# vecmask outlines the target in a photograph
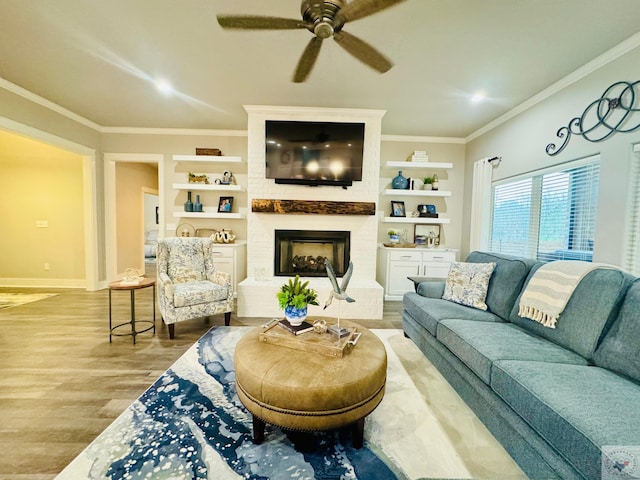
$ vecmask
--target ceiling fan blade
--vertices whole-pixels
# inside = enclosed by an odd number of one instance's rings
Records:
[[[304,82],[314,66],[322,45],[322,39],[314,36],[307,45],[299,61],[294,74],[293,81],[296,83]]]
[[[339,10],[336,18],[341,23],[357,20],[373,14],[402,2],[406,0],[352,0],[352,1]]]
[[[311,25],[301,20],[276,17],[243,15],[218,15],[217,18],[219,25],[224,28],[243,29],[298,29],[309,28]]]
[[[381,73],[388,71],[393,65],[390,61],[374,48],[362,40],[344,31],[334,33],[334,40],[344,49],[349,53],[367,65]]]

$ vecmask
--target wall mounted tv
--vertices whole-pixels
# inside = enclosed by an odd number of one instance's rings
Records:
[[[346,187],[351,186],[353,181],[361,181],[363,163],[364,123],[321,122],[305,121],[285,121],[267,120],[265,126],[266,132],[266,178],[275,179],[275,183],[318,186],[327,185]]]

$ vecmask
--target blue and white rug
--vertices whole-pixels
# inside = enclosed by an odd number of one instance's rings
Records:
[[[58,476],[58,480],[101,479],[209,479],[213,480],[240,479],[401,479],[433,477],[471,478],[447,437],[440,428],[389,342],[392,337],[403,346],[397,350],[416,347],[397,330],[374,330],[387,347],[389,365],[386,394],[380,405],[365,421],[365,445],[359,450],[352,448],[349,430],[315,434],[315,451],[299,452],[279,428],[267,425],[264,443],[256,446],[252,441],[252,418],[236,396],[233,354],[237,341],[249,331],[248,327],[214,327],[195,344]]]

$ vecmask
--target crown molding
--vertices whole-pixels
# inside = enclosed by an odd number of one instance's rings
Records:
[[[185,136],[189,135],[198,136],[213,136],[244,137],[248,136],[247,130],[234,130],[200,129],[165,128],[127,127],[101,127],[101,133],[125,134],[144,135],[176,135]]]
[[[471,134],[465,138],[465,144],[484,134],[520,114],[539,103],[575,83],[634,49],[640,46],[640,33],[637,33],[627,39],[553,84],[514,108]]]
[[[100,132],[102,131],[102,127],[94,122],[83,117],[57,104],[23,88],[0,77],[0,88],[2,88],[37,104],[49,109],[66,117],[81,124]]]
[[[433,143],[456,144],[466,144],[465,138],[453,137],[444,137],[422,136],[398,135],[386,135],[385,134],[381,135],[381,141],[394,142],[410,142]]]

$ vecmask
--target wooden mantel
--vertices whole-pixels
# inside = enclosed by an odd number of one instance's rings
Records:
[[[252,199],[251,211],[255,213],[298,214],[342,215],[375,215],[376,211],[376,206],[375,202],[352,202],[330,201],[287,200],[273,199]]]

